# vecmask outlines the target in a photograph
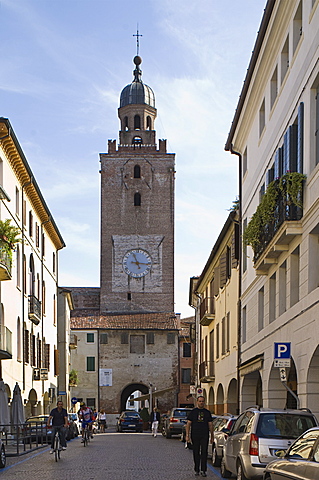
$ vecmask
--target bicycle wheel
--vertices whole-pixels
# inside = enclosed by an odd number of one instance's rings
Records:
[[[56,433],[54,443],[54,447],[55,459],[56,463],[60,457],[60,441],[58,433]]]
[[[83,436],[84,441],[83,443],[84,447],[86,447],[88,442],[88,436],[87,427],[84,432],[84,438]]]

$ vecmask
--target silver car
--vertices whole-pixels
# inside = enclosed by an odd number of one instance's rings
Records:
[[[274,461],[267,465],[264,475],[264,480],[286,480],[290,479],[299,480],[314,480],[319,478],[319,428],[317,427],[307,431],[293,443],[283,458]],[[283,452],[278,452],[277,455],[281,456]]]
[[[221,474],[223,478],[228,478],[233,474],[237,475],[237,480],[253,480],[262,479],[264,471],[268,463],[276,459],[276,453],[280,450],[286,451],[294,441],[303,433],[307,430],[318,425],[316,417],[308,410],[285,410],[263,409],[256,407],[249,408],[240,415],[234,424],[230,432],[224,448],[224,453],[221,464]]]
[[[232,426],[235,422],[238,416],[234,416],[230,414],[226,414],[221,416],[217,416],[213,421],[213,425],[214,435],[213,444],[209,443],[208,448],[208,456],[211,457],[211,461],[214,466],[220,466],[224,448],[228,435],[224,433],[224,429],[230,430]]]

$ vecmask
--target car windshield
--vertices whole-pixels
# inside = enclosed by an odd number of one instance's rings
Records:
[[[185,418],[188,415],[189,411],[181,410],[175,410],[173,414],[174,418],[175,417]]]
[[[281,413],[268,413],[266,414],[261,414],[257,430],[257,435],[260,437],[273,437],[294,439],[299,437],[302,433],[316,425],[314,418],[309,415]]]
[[[140,415],[136,412],[128,412],[123,415],[126,417],[137,417]]]

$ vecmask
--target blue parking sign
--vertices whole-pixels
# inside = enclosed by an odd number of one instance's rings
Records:
[[[289,342],[284,342],[278,343],[280,342],[275,342],[274,345],[274,359],[290,359],[291,357],[291,343]]]

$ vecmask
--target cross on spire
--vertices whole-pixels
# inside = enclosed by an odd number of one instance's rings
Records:
[[[138,25],[137,23],[137,33],[132,35],[136,37],[137,37],[137,56],[139,53],[139,37],[144,36],[141,34],[139,34]]]

